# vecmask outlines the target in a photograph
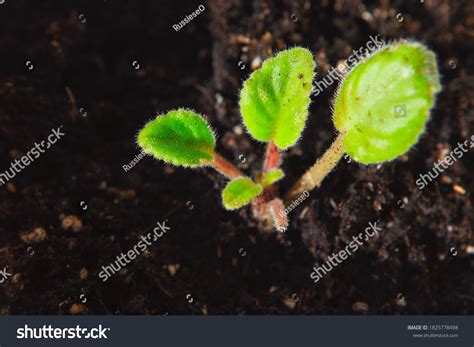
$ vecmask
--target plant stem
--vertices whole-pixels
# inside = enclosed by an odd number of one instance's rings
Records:
[[[275,168],[279,168],[281,159],[281,154],[280,150],[275,144],[273,141],[269,141],[267,146],[263,167],[263,172],[265,172]]]
[[[244,177],[245,175],[234,165],[225,159],[221,156],[219,154],[215,153],[213,161],[210,163],[212,167],[225,176],[230,179],[234,179],[238,177]]]
[[[254,215],[258,217],[258,219],[263,220],[267,222],[266,228],[270,230],[274,228],[286,228],[288,224],[286,218],[283,218],[279,215],[280,207],[284,209],[282,201],[278,198],[278,189],[277,182],[273,184],[265,187],[263,193],[255,199],[255,204],[253,205]],[[281,158],[281,154],[280,150],[273,141],[269,141],[266,150],[262,170],[262,174],[280,166]]]
[[[321,184],[323,180],[332,170],[340,160],[344,153],[344,148],[343,144],[344,134],[340,133],[330,147],[316,163],[301,177],[285,196],[285,205],[289,205],[294,200],[306,191],[310,191]]]
[[[274,226],[278,231],[282,232],[286,230],[288,226],[288,219],[285,213],[285,208],[281,199],[280,198],[276,198],[272,200],[267,204],[267,205],[273,221],[274,222]]]

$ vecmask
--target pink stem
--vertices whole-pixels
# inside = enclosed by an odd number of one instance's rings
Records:
[[[263,167],[263,171],[265,172],[275,168],[278,168],[280,166],[281,154],[280,149],[275,145],[273,141],[270,141],[267,146]]]
[[[276,198],[268,202],[268,207],[272,218],[274,223],[274,227],[281,232],[283,232],[287,229],[288,225],[288,220],[282,200],[278,198]]]
[[[236,178],[245,176],[238,168],[218,154],[216,152],[213,161],[211,162],[211,166],[219,172],[231,180]]]

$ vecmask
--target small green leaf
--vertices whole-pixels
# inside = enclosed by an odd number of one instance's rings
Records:
[[[246,177],[240,177],[235,179],[228,183],[222,194],[223,203],[226,209],[231,210],[237,209],[249,203],[253,199],[259,195],[263,191],[263,187],[259,184],[254,183],[252,180]]]
[[[265,187],[270,185],[276,182],[282,178],[284,177],[284,173],[281,169],[275,168],[268,171],[262,173],[257,176],[257,181]]]
[[[159,116],[154,120],[145,125],[138,135],[138,143],[143,149],[147,153],[168,163],[190,167],[206,166],[214,159],[215,140],[214,136],[207,123],[201,116],[190,110],[179,109],[170,111],[165,115]]]
[[[353,69],[342,83],[335,102],[334,123],[337,129],[344,134],[344,149],[351,158],[362,163],[377,163],[393,159],[407,152],[416,142],[425,129],[425,124],[429,118],[429,113],[435,102],[435,96],[441,89],[435,54],[420,43],[406,41],[402,41],[395,44],[389,45],[376,52]]]
[[[294,48],[279,53],[276,57],[268,59],[263,63],[262,67],[254,72],[245,82],[241,93],[240,106],[244,122],[249,132],[255,139],[266,142],[272,140],[281,149],[285,149],[295,144],[301,134],[307,118],[315,66],[312,54],[309,50],[302,48]]]

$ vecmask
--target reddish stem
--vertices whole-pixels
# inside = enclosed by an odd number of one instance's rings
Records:
[[[271,200],[267,205],[274,223],[274,226],[278,231],[283,232],[287,229],[288,225],[288,220],[282,200],[278,198],[274,198],[276,199]]]
[[[279,216],[280,206],[284,209],[283,204],[276,202],[278,194],[277,184],[272,184],[272,185],[265,187],[263,193],[254,200],[253,209],[255,216],[266,224],[266,229],[270,229],[274,227],[281,228],[279,227],[286,228],[287,224],[288,223]],[[273,141],[270,141],[267,146],[263,167],[263,172],[267,172],[280,166],[281,154],[280,150]]]
[[[237,167],[225,159],[221,156],[218,154],[216,152],[213,161],[211,162],[211,166],[219,172],[231,180],[236,178],[239,177],[245,176]]]
[[[272,169],[277,168],[280,166],[281,154],[280,150],[275,144],[273,141],[270,141],[267,146],[263,167],[263,172],[268,171]]]

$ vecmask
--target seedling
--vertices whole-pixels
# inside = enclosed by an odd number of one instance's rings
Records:
[[[192,168],[211,166],[230,180],[222,193],[222,203],[227,210],[237,209],[251,203],[253,214],[261,223],[262,228],[273,225],[279,230],[284,230],[288,225],[284,202],[279,197],[277,183],[285,174],[280,168],[281,152],[295,145],[301,135],[307,119],[315,67],[311,52],[303,48],[294,48],[282,52],[264,62],[261,68],[252,73],[244,83],[240,98],[240,108],[244,125],[253,138],[267,144],[263,167],[253,180],[216,152],[216,139],[205,118],[193,111],[185,109],[172,110],[148,123],[138,134],[138,143],[145,152],[170,164]],[[286,195],[286,206],[305,192],[317,187],[345,153],[354,161],[365,164],[379,163],[391,160],[407,152],[416,142],[423,132],[437,93],[441,89],[435,55],[420,43],[402,41],[384,47],[361,62],[346,76],[336,94],[333,121],[339,133],[331,147],[302,177]]]
[[[333,106],[333,122],[339,133],[334,142],[323,156],[308,170],[286,195],[286,200],[290,201],[304,192],[319,186],[328,173],[332,170],[345,153],[354,161],[364,164],[381,163],[392,160],[409,151],[423,133],[437,94],[441,87],[435,54],[422,44],[404,40],[397,43],[385,46],[357,65],[345,78],[340,85]]]

